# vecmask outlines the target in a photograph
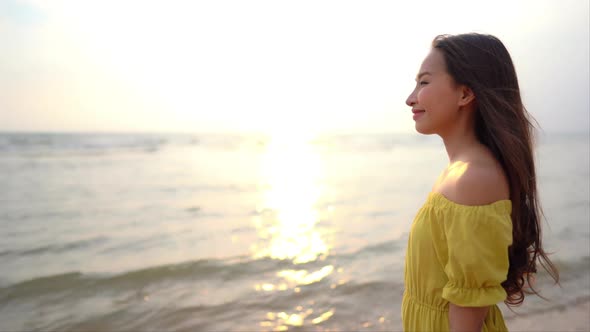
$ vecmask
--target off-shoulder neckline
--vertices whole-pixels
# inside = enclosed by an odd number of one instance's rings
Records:
[[[467,209],[495,208],[505,209],[511,213],[512,202],[508,199],[504,199],[493,202],[488,204],[476,205],[467,205],[458,203],[453,201],[449,199],[441,193],[435,191],[431,191],[428,196],[429,199],[436,200],[443,203],[443,204],[457,207]]]

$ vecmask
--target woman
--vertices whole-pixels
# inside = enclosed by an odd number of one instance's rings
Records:
[[[510,305],[520,304],[524,299],[524,289],[530,286],[537,262],[541,261],[554,279],[559,280],[557,271],[544,252],[541,244],[540,211],[537,194],[535,168],[532,147],[532,122],[522,103],[516,74],[510,55],[500,40],[490,35],[474,34],[444,35],[435,38],[430,52],[424,60],[418,73],[416,86],[406,102],[412,109],[416,130],[423,134],[437,134],[442,138],[449,158],[449,165],[440,175],[426,201],[413,222],[406,254],[405,289],[402,307],[402,317],[405,331],[507,331],[498,303],[504,301]]]

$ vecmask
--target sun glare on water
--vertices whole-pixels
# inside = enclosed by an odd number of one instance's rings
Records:
[[[332,264],[322,264],[310,271],[304,268],[307,263],[324,261],[329,254],[330,246],[316,225],[321,217],[317,205],[325,191],[321,183],[323,172],[321,156],[309,142],[312,136],[298,135],[285,132],[275,134],[270,141],[261,166],[262,178],[261,188],[262,193],[260,205],[254,221],[260,240],[253,248],[254,258],[269,258],[279,260],[290,260],[295,266],[299,265],[303,268],[285,269],[277,272],[271,280],[254,285],[255,290],[261,292],[287,292],[300,293],[305,286],[321,282],[337,271]],[[261,327],[276,330],[287,330],[289,326],[317,325],[327,320],[334,314],[334,309],[324,308],[315,314],[311,303],[306,302],[296,308],[293,313],[279,312],[268,312],[264,320],[260,323]]]
[[[261,168],[263,180],[262,187],[262,199],[258,209],[260,213],[256,216],[254,221],[259,233],[260,238],[267,240],[268,246],[255,249],[255,257],[268,257],[281,260],[288,259],[297,264],[310,262],[328,254],[329,247],[315,228],[319,218],[318,212],[315,207],[322,194],[321,179],[322,166],[320,156],[304,138],[290,135],[280,135],[272,138],[264,157]]]

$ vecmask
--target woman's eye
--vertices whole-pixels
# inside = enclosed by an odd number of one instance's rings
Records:
[[[425,85],[429,83],[425,81],[421,81],[420,80],[419,85]]]

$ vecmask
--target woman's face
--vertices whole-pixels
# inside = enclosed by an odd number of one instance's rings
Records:
[[[417,75],[415,88],[406,101],[407,105],[412,107],[413,117],[415,121],[415,126],[417,131],[423,134],[443,134],[451,128],[457,119],[461,96],[461,88],[455,83],[453,79],[447,71],[443,54],[439,51],[433,48],[424,60]]]

